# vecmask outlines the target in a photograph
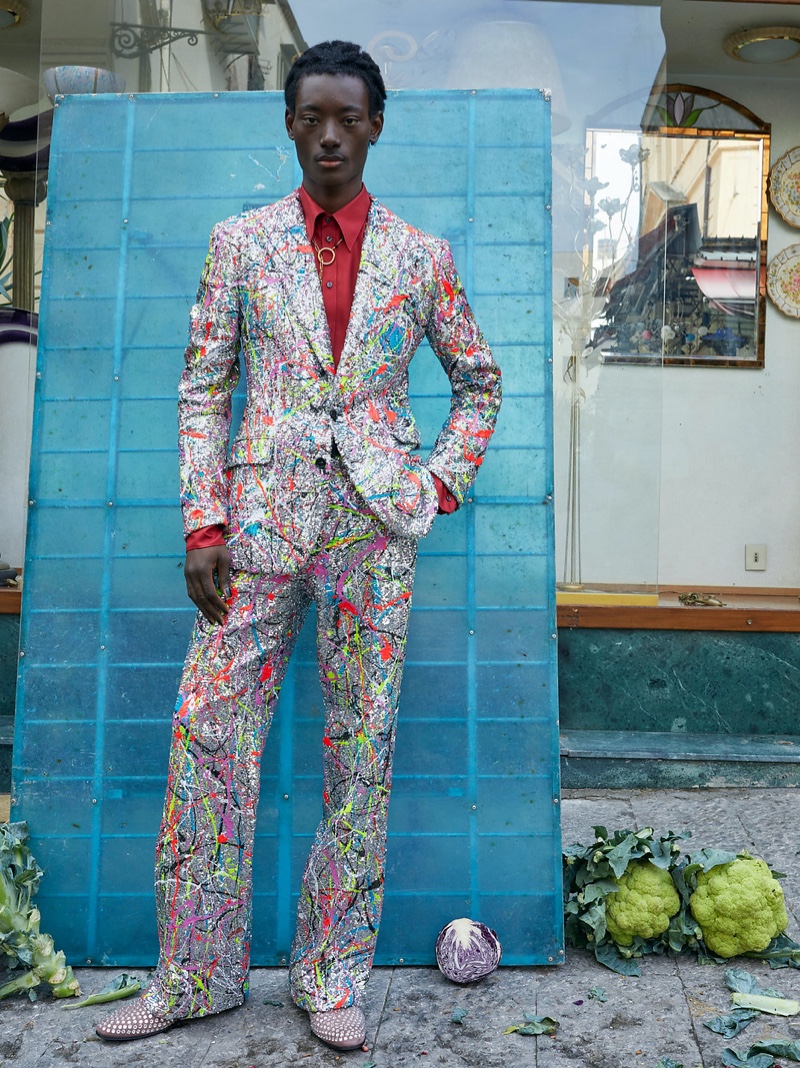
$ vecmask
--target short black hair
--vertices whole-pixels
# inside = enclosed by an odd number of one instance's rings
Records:
[[[334,40],[316,44],[297,56],[287,75],[284,90],[286,107],[291,114],[295,112],[297,87],[301,79],[309,75],[321,74],[342,75],[361,78],[367,88],[370,118],[385,110],[386,90],[380,69],[370,55],[357,44],[339,40]]]

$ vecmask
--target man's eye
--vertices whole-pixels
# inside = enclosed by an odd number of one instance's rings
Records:
[[[316,124],[317,120],[315,116],[304,116],[303,119],[304,124],[310,126]]]
[[[358,119],[355,117],[348,117],[343,120],[345,126],[352,126],[358,124]]]

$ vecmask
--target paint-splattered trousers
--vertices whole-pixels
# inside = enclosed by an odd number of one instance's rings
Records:
[[[154,979],[145,997],[151,1007],[173,1019],[204,1015],[243,1004],[248,987],[253,845],[262,751],[289,658],[311,601],[316,603],[319,669],[324,705],[322,816],[304,872],[290,965],[291,993],[298,1005],[313,1012],[359,1003],[371,969],[382,904],[386,829],[396,717],[416,555],[416,540],[393,535],[364,506],[340,470],[329,480],[325,523],[314,548],[293,575],[233,571],[229,615],[223,627],[198,616],[185,665],[174,721],[165,809],[157,846],[156,893],[161,955]]]

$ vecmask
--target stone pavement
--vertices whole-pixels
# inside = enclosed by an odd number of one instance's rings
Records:
[[[503,968],[473,988],[460,988],[446,981],[434,967],[379,968],[372,973],[366,1006],[369,1050],[338,1054],[321,1046],[310,1034],[306,1016],[288,1001],[285,970],[254,970],[250,998],[245,1008],[195,1022],[141,1042],[109,1045],[95,1038],[92,1025],[108,1011],[106,1006],[74,1010],[46,997],[33,1004],[20,997],[0,1003],[0,1064],[26,1068],[146,1066],[150,1068],[265,1068],[302,1065],[356,1068],[467,1068],[652,1068],[663,1054],[688,1068],[717,1066],[726,1045],[742,1051],[764,1036],[800,1039],[800,1020],[760,1017],[734,1041],[721,1038],[702,1026],[702,1020],[727,1010],[730,1004],[722,966],[698,966],[694,958],[644,958],[641,978],[624,978],[602,967],[584,951],[568,951],[565,965],[547,968]],[[691,849],[712,846],[754,852],[788,875],[784,885],[791,918],[790,933],[797,937],[800,908],[800,791],[740,789],[692,791],[570,791],[563,798],[564,843],[587,840],[595,823],[615,828],[654,826],[658,832],[692,830]],[[735,961],[787,996],[800,999],[800,970],[770,970],[765,963]],[[527,1011],[556,1017],[561,1025],[554,1038],[502,1034]],[[83,968],[78,973],[85,994],[103,987],[115,973]],[[587,997],[593,985],[606,988],[606,1003]],[[461,1024],[452,1022],[455,1007],[468,1011]]]

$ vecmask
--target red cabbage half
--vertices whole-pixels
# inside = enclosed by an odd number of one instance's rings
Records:
[[[502,954],[502,948],[495,932],[481,923],[464,917],[450,922],[442,929],[437,938],[435,948],[436,959],[440,970],[445,976],[456,983],[465,984],[480,980],[495,970],[499,965]]]

